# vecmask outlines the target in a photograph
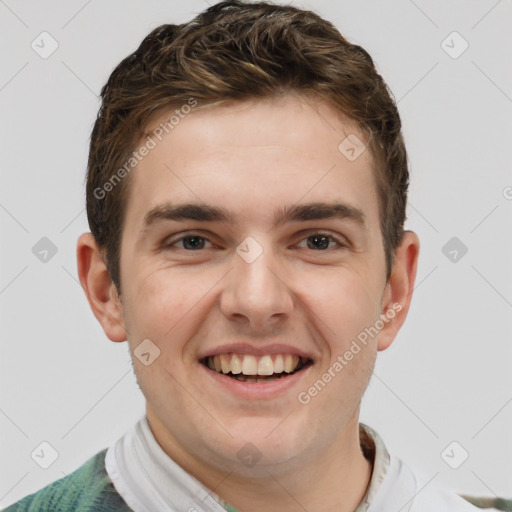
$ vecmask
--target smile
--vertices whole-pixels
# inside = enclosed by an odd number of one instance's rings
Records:
[[[237,380],[245,382],[269,382],[281,379],[298,372],[313,364],[311,360],[290,354],[277,354],[258,356],[250,354],[234,354],[221,354],[204,358],[201,362],[212,370]]]

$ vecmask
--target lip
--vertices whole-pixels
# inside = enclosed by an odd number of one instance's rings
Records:
[[[234,395],[242,399],[251,400],[266,399],[266,400],[286,394],[292,387],[296,386],[309,371],[313,365],[310,365],[302,370],[274,381],[268,382],[258,382],[254,383],[239,381],[225,375],[212,370],[203,364],[198,362],[198,365],[205,374],[207,378],[214,382],[214,385],[218,386],[227,393]]]
[[[219,346],[208,351],[205,350],[198,354],[198,361],[204,360],[207,357],[212,357],[216,355],[227,354],[232,353],[246,355],[262,356],[267,355],[288,354],[295,355],[305,359],[316,360],[312,355],[297,348],[284,344],[275,344],[258,347],[245,343],[236,343]]]

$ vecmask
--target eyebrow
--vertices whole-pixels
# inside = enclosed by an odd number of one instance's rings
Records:
[[[347,219],[355,222],[365,229],[366,219],[363,211],[348,204],[337,202],[314,202],[305,204],[289,205],[277,209],[274,215],[273,224],[274,228],[290,222],[328,219],[332,218]],[[142,226],[141,231],[145,231],[153,224],[159,221],[178,221],[191,220],[203,222],[219,222],[231,224],[236,224],[238,215],[223,207],[194,203],[188,203],[176,205],[169,203],[164,203],[153,208],[145,215]]]

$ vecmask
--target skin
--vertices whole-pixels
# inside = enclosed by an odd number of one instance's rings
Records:
[[[394,261],[391,277],[387,281],[372,155],[368,149],[351,162],[337,148],[349,133],[364,137],[352,123],[326,103],[290,94],[281,97],[246,101],[195,109],[133,169],[121,246],[121,298],[119,298],[90,232],[80,236],[77,248],[79,277],[92,309],[110,341],[128,341],[132,353],[142,340],[149,338],[160,350],[160,356],[148,367],[132,356],[136,376],[147,403],[146,412],[153,434],[166,453],[191,474],[240,511],[266,510],[355,511],[369,484],[372,467],[361,452],[358,426],[360,402],[371,376],[377,352],[390,346],[406,317],[413,291],[419,250],[418,237],[406,230]],[[292,387],[267,398],[243,399],[216,381],[197,359],[222,345],[241,342],[255,348],[280,343],[300,350],[312,357],[313,366],[297,374]],[[153,207],[166,201],[207,203],[233,210],[236,223],[163,220],[142,231],[144,215]],[[273,213],[282,206],[318,202],[342,202],[364,212],[364,225],[352,219],[335,218],[289,222],[275,227]],[[306,406],[297,400],[298,393],[308,390],[345,353],[357,336],[396,304],[402,308]],[[235,250],[250,235],[264,251],[249,264]],[[236,453],[250,441],[262,456],[256,465],[245,465]],[[192,230],[205,239],[201,250],[193,250],[177,238]],[[319,231],[333,237],[328,248],[318,248],[309,238]]]

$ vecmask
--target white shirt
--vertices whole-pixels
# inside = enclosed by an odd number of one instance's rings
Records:
[[[129,506],[136,512],[225,512],[224,502],[216,495],[178,465],[166,454],[155,439],[145,415],[123,436],[107,450],[105,461],[106,470],[115,488]],[[360,424],[361,437],[364,442],[365,455],[369,454],[374,457],[372,476],[366,494],[355,512],[474,512],[481,511],[449,489],[429,481],[426,475],[414,471],[398,458],[390,456],[382,440],[376,432],[368,426]]]

